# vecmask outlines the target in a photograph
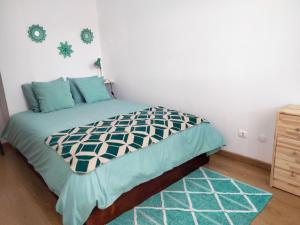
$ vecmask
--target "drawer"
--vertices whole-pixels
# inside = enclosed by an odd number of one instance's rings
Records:
[[[280,159],[288,161],[293,163],[300,164],[300,151],[295,150],[287,148],[283,148],[278,146],[276,148],[276,159]]]
[[[300,128],[300,116],[289,115],[281,113],[279,114],[279,118],[278,122],[280,122],[286,125],[287,126],[292,126],[296,127],[295,126]]]
[[[276,143],[276,147],[285,148],[283,149],[292,150],[298,152],[300,152],[300,141],[284,137],[282,137],[278,136],[276,140],[277,141]]]
[[[276,167],[274,169],[274,178],[282,181],[295,186],[300,187],[300,175],[299,171],[289,171]]]
[[[300,127],[296,126],[284,126],[284,124],[280,124],[280,122],[278,122],[277,129],[276,128],[277,136],[277,137],[281,137],[291,139],[300,141]]]
[[[297,173],[297,172],[300,173],[300,163],[297,163],[285,160],[278,157],[278,158],[275,159],[275,167],[278,168],[288,171],[293,171]]]
[[[273,182],[273,186],[286,191],[294,194],[300,196],[300,186],[293,185],[283,181],[276,179],[274,179]]]
[[[285,137],[290,139],[299,140],[300,142],[300,117],[296,116],[293,116],[284,114],[280,114],[279,117],[279,119],[277,123],[277,137]]]

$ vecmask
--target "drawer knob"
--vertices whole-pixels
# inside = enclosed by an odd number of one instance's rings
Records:
[[[296,132],[300,132],[300,128],[296,128],[295,130]]]
[[[292,177],[296,177],[296,173],[293,171],[292,170],[291,175]]]

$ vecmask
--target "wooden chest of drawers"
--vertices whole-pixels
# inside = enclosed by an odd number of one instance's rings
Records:
[[[270,185],[283,190],[287,191],[296,195],[300,196],[300,105],[289,105],[278,112],[276,124],[276,129],[274,147],[272,166]]]

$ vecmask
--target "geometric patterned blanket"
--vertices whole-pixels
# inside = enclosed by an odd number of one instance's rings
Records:
[[[134,152],[165,139],[170,136],[198,124],[204,122],[204,120],[193,115],[172,110],[157,106],[134,112],[120,115],[86,125],[58,132],[48,136],[45,140],[46,144],[56,150],[57,153],[63,157],[65,161],[69,163],[71,170],[77,173],[87,173],[93,171],[99,166],[106,163],[115,158],[120,157],[128,153]]]

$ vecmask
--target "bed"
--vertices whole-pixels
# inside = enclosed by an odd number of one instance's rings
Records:
[[[18,113],[11,117],[7,126],[3,133],[2,138],[6,140],[20,152],[41,176],[49,188],[58,198],[56,209],[63,217],[63,224],[68,225],[97,224],[104,224],[147,197],[179,179],[187,173],[208,161],[208,156],[218,150],[224,143],[222,136],[210,123],[203,123],[171,136],[159,143],[150,145],[144,149],[115,159],[108,163],[100,166],[92,172],[85,174],[74,173],[66,162],[51,148],[45,144],[45,138],[55,132],[99,121],[119,114],[132,112],[150,107],[147,105],[139,104],[113,99],[91,104],[81,104],[71,108],[49,113],[36,113],[29,111]],[[134,196],[142,193],[147,185],[155,187],[144,193],[143,197],[129,201]],[[165,180],[163,185],[157,186],[161,180]],[[121,207],[124,202],[128,202],[127,207]]]

